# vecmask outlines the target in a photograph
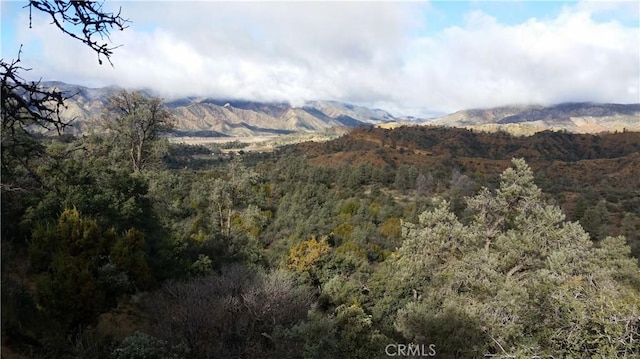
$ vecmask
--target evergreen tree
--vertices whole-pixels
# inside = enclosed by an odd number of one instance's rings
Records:
[[[395,279],[414,292],[414,298],[398,311],[395,326],[409,341],[435,343],[439,354],[448,357],[478,357],[486,354],[523,356],[544,355],[558,357],[627,357],[640,354],[640,344],[637,339],[640,331],[640,274],[623,237],[608,237],[595,246],[579,224],[567,222],[561,210],[544,202],[540,189],[534,184],[532,172],[523,160],[513,160],[514,168],[507,169],[502,175],[499,189],[493,192],[486,189],[468,201],[468,208],[475,215],[469,224],[462,224],[451,211],[446,201],[434,210],[423,213],[418,224],[405,223],[403,227],[404,242],[392,264],[396,271]],[[466,338],[458,342],[453,338]]]
[[[171,116],[168,110],[162,107],[162,100],[158,98],[148,98],[137,92],[130,93],[125,90],[110,97],[103,115],[106,129],[110,131],[116,145],[122,146],[122,151],[130,162],[134,172],[139,172],[147,166],[156,153],[161,134],[174,128]]]
[[[69,328],[86,324],[100,313],[115,305],[118,297],[134,288],[145,286],[149,280],[149,268],[144,250],[144,236],[134,229],[129,230],[120,238],[113,229],[103,230],[94,219],[83,217],[75,208],[64,211],[55,225],[40,225],[35,229],[28,249],[31,269],[36,275],[37,301],[47,314]]]

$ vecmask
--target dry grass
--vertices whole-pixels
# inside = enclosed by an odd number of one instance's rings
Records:
[[[168,140],[174,143],[184,143],[190,145],[209,145],[213,144],[218,145],[234,142],[249,144],[249,146],[242,148],[225,150],[222,152],[236,152],[240,150],[247,152],[270,152],[278,147],[293,144],[304,142],[323,142],[331,140],[341,136],[349,132],[349,129],[343,128],[334,128],[331,129],[313,132],[301,132],[284,135],[265,135],[234,137],[173,137]]]

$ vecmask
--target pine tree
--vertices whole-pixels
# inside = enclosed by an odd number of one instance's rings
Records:
[[[395,326],[410,341],[435,343],[439,355],[461,357],[479,357],[487,354],[524,356],[549,355],[556,357],[629,357],[640,354],[640,272],[623,237],[608,237],[595,246],[580,224],[565,221],[565,216],[559,208],[545,203],[542,193],[533,180],[533,173],[523,160],[519,159],[502,174],[500,186],[495,192],[485,189],[466,203],[473,217],[468,224],[463,224],[451,211],[447,202],[421,215],[418,224],[404,223],[403,228],[404,242],[392,264],[396,270],[395,278],[414,294],[412,300],[397,312]],[[466,338],[457,342],[452,338]]]

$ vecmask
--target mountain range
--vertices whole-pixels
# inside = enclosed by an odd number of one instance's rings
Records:
[[[548,106],[535,105],[521,106],[508,106],[486,109],[474,109],[459,111],[431,121],[431,124],[452,127],[462,127],[486,131],[503,130],[513,133],[526,135],[545,130],[564,130],[575,133],[589,133],[622,131],[626,130],[635,131],[640,131],[640,104],[610,104],[583,102],[581,103],[565,103]]]
[[[301,106],[293,106],[287,103],[261,102],[201,97],[187,97],[166,101],[164,105],[173,113],[176,124],[176,135],[183,136],[213,137],[234,136],[249,136],[283,134],[304,131],[315,131],[333,127],[355,127],[402,120],[385,111],[333,101],[310,101]],[[110,96],[121,90],[117,87],[91,88],[59,82],[42,82],[44,87],[57,89],[70,96],[61,115],[66,120],[73,120],[69,133],[84,133],[95,127]]]
[[[299,132],[310,132],[335,127],[349,127],[370,126],[395,127],[408,124],[420,124],[467,128],[484,131],[502,130],[513,133],[527,135],[549,129],[580,133],[590,133],[608,131],[640,131],[640,104],[565,103],[548,106],[537,105],[509,106],[485,109],[474,109],[459,111],[434,119],[423,119],[406,116],[395,116],[387,111],[333,101],[310,101],[298,106],[282,102],[262,102],[202,97],[185,97],[165,102],[165,106],[173,113],[176,123],[176,136],[211,137],[272,135]],[[87,132],[95,128],[109,96],[121,90],[117,87],[90,88],[61,82],[43,82],[42,86],[56,89],[73,96],[66,102],[67,108],[61,112],[64,119],[73,121],[69,132],[77,134]],[[141,91],[152,96],[148,91]]]

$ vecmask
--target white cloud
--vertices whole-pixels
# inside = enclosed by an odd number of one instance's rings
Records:
[[[640,33],[637,28],[626,28],[616,22],[596,23],[587,11],[566,8],[557,18],[549,21],[531,19],[521,24],[510,26],[500,24],[484,13],[470,13],[465,26],[446,29],[437,37],[416,42],[414,53],[422,55],[414,57],[406,71],[426,80],[416,92],[428,96],[432,105],[442,104],[446,108],[485,107],[511,103],[553,103],[565,101],[639,102],[638,93],[640,73]]]
[[[640,29],[615,21],[593,20],[601,12],[621,11],[618,4],[606,6],[583,3],[567,7],[555,18],[531,19],[518,25],[506,25],[479,11],[467,14],[465,23],[447,28],[438,33],[420,36],[421,23],[432,14],[427,3],[306,3],[130,2],[122,3],[123,13],[134,21],[129,29],[111,35],[114,44],[123,44],[113,55],[114,67],[98,66],[96,56],[85,47],[55,31],[46,19],[34,18],[34,29],[20,29],[21,41],[32,47],[32,40],[41,39],[42,53],[29,59],[29,47],[25,48],[24,62],[34,67],[34,75],[93,86],[112,84],[135,88],[153,88],[165,97],[192,95],[298,102],[314,99],[333,99],[369,105],[387,105],[411,115],[430,110],[450,111],[463,108],[496,106],[513,103],[554,103],[566,101],[638,102],[640,83]]]

